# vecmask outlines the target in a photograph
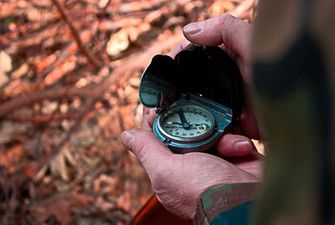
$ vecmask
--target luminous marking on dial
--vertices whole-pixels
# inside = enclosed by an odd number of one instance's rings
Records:
[[[180,141],[194,141],[201,140],[205,138],[211,134],[215,125],[214,119],[212,115],[209,111],[204,108],[198,106],[192,105],[186,105],[182,106],[177,106],[172,108],[168,111],[162,114],[158,122],[158,128],[163,134],[169,138],[174,139]]]

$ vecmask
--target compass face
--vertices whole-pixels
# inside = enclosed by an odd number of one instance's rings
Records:
[[[183,105],[174,107],[169,110],[161,115],[158,121],[158,128],[161,133],[169,139],[174,140],[181,142],[187,142],[198,141],[203,139],[207,137],[212,133],[215,126],[215,122],[213,116],[209,111],[204,108],[198,106],[192,105]]]

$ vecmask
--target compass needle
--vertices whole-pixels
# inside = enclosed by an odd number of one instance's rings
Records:
[[[186,129],[190,129],[190,125],[186,118],[182,109],[181,108],[178,112],[179,117],[181,121],[182,126]]]
[[[213,131],[215,124],[214,119],[211,113],[205,109],[199,106],[193,105],[179,105],[172,108],[161,116],[158,122],[158,126],[160,131],[168,138],[172,140],[176,140],[182,142],[189,142],[198,141],[204,139],[210,135]]]

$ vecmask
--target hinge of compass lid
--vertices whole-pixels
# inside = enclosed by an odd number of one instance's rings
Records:
[[[164,92],[162,90],[159,95],[156,107],[157,108],[156,112],[157,114],[161,114],[161,113],[169,108],[168,102],[166,101],[167,97],[166,99]]]

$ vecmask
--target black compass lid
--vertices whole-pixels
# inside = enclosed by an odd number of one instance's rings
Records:
[[[235,63],[228,54],[218,47],[199,46],[191,44],[175,56],[175,59],[165,55],[156,55],[152,60],[150,64],[144,72],[142,76],[140,87],[140,101],[147,107],[153,107],[168,108],[180,95],[189,93],[203,96],[232,109],[235,116],[239,116],[242,110],[243,96],[243,89],[240,71]]]

